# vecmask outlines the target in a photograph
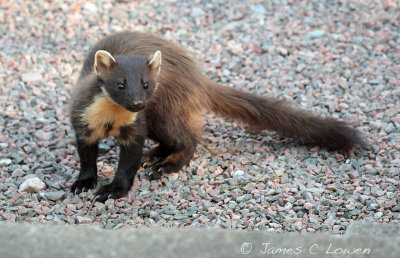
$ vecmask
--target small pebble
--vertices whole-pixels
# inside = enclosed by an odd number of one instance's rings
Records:
[[[19,168],[15,170],[14,170],[12,174],[13,179],[14,178],[17,177],[20,177],[24,175],[25,174],[23,170]]]
[[[235,177],[240,177],[244,175],[245,173],[245,172],[241,170],[237,170],[233,172],[232,176]]]
[[[91,223],[92,221],[92,219],[88,217],[82,216],[77,216],[76,219],[79,224],[84,224]]]
[[[303,206],[305,209],[310,210],[314,207],[314,205],[310,203],[305,203]]]
[[[22,192],[36,193],[37,192],[45,189],[46,188],[46,184],[38,178],[37,177],[33,177],[26,180],[19,186],[19,191]]]
[[[42,78],[41,74],[37,72],[30,72],[26,73],[23,73],[21,77],[24,82],[29,83],[33,82],[40,81]]]
[[[45,197],[46,195],[46,198],[52,201],[57,201],[63,198],[65,194],[65,192],[63,191],[58,191],[56,192],[46,192]]]
[[[381,212],[376,212],[374,215],[374,216],[376,219],[380,219],[383,215],[383,213]]]
[[[0,167],[2,167],[9,166],[12,162],[12,160],[10,159],[0,159]]]
[[[325,35],[325,31],[323,30],[316,30],[309,32],[307,35],[308,37],[313,38],[319,38]]]
[[[0,143],[0,151],[7,148],[8,146],[8,144],[6,143]]]
[[[282,47],[279,47],[278,50],[279,54],[283,56],[287,56],[289,53],[290,52],[286,49]]]

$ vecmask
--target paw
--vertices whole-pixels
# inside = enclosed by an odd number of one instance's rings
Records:
[[[115,182],[114,181],[111,183],[103,186],[95,193],[96,197],[96,201],[103,202],[103,203],[108,199],[112,198],[113,199],[118,199],[127,196],[130,189],[130,187],[127,183]]]
[[[141,160],[142,167],[146,169],[151,167],[158,163],[161,160],[154,157],[147,156],[143,156]]]
[[[162,164],[158,164],[154,166],[153,166],[149,173],[150,180],[159,180],[163,174],[169,173],[173,172],[172,171],[168,169],[168,165],[166,166],[165,166]]]
[[[156,167],[152,168],[149,172],[148,177],[149,175],[149,180],[159,180],[161,178],[163,171],[163,169],[161,168],[157,168]]]
[[[75,194],[79,194],[82,192],[86,192],[90,189],[94,189],[96,187],[97,181],[97,177],[87,177],[89,178],[80,179],[78,178],[73,184],[70,189],[71,192]]]
[[[141,164],[143,168],[148,168],[153,166],[159,163],[164,159],[162,155],[160,157],[160,152],[159,147],[156,147],[144,152],[141,159]]]

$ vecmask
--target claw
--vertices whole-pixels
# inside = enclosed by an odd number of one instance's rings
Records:
[[[160,171],[161,169],[156,170],[158,171],[152,170],[149,172],[149,176],[151,180],[157,180],[161,178],[162,171],[161,173]]]
[[[86,192],[91,189],[95,188],[97,182],[97,178],[91,177],[83,179],[78,179],[78,180],[74,182],[70,189],[70,191],[74,194],[79,194],[82,192]]]
[[[111,183],[101,187],[95,194],[95,199],[100,202],[104,202],[103,203],[107,200],[111,198],[114,199],[118,199],[124,197],[128,194],[130,187],[130,185],[122,185],[118,183]]]

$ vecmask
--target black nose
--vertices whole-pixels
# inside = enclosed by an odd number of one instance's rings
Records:
[[[143,101],[141,100],[133,100],[135,101],[131,101],[133,102],[131,103],[133,107],[139,109],[143,107],[144,105]]]

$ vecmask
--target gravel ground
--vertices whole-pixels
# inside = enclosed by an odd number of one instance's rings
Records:
[[[0,221],[43,223],[96,224],[106,228],[135,227],[212,227],[279,232],[298,231],[304,232],[323,231],[342,233],[351,222],[358,220],[398,223],[400,218],[399,172],[400,168],[400,4],[396,1],[317,1],[213,1],[209,0],[183,1],[172,0],[162,1],[98,1],[84,4],[71,1],[39,1],[2,1],[0,15],[0,113]],[[154,32],[183,45],[199,60],[205,73],[219,82],[256,93],[288,99],[293,104],[321,115],[327,115],[350,121],[364,132],[372,147],[368,151],[355,150],[348,153],[337,153],[314,147],[305,147],[270,132],[252,134],[239,124],[227,122],[212,115],[207,115],[203,145],[198,146],[194,159],[182,172],[164,176],[158,181],[149,181],[144,170],[140,171],[128,198],[92,203],[93,192],[73,196],[67,189],[78,176],[79,164],[68,114],[69,93],[76,81],[85,52],[103,35],[124,29]],[[118,156],[118,149],[111,138],[101,143],[101,154],[98,160],[100,185],[111,181]]]

